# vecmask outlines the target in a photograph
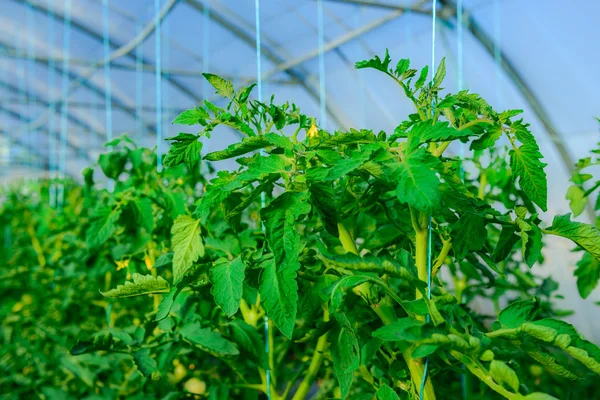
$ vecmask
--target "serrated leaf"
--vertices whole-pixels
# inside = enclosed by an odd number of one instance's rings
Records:
[[[170,286],[168,282],[160,276],[143,275],[135,273],[131,276],[133,281],[127,281],[122,285],[118,285],[117,288],[101,293],[104,297],[118,298],[136,296],[157,293],[166,293],[170,291]]]
[[[491,147],[495,145],[496,141],[501,137],[503,132],[501,126],[494,126],[489,129],[480,137],[472,142],[470,146],[470,150],[483,150]]]
[[[157,313],[155,317],[155,321],[160,321],[166,318],[169,314],[176,297],[180,290],[176,287],[172,287],[170,291],[162,297],[161,301],[158,306]]]
[[[414,86],[415,91],[421,88],[425,82],[427,78],[428,74],[428,66],[425,66],[425,67],[421,69],[420,74],[416,82],[415,83],[415,88]]]
[[[245,266],[240,257],[238,257],[230,262],[217,262],[210,268],[210,279],[213,285],[211,291],[216,303],[225,312],[228,317],[232,316],[238,311],[240,302],[242,296],[245,273]]]
[[[134,361],[138,369],[143,376],[148,376],[155,372],[159,371],[158,370],[157,362],[150,355],[150,349],[146,348],[142,348],[133,354]]]
[[[264,344],[263,340],[254,327],[239,319],[232,320],[230,325],[232,334],[232,340],[244,351],[252,355],[257,364],[263,368],[267,367],[268,363],[264,349]]]
[[[587,298],[596,287],[600,278],[600,262],[589,253],[585,252],[581,260],[577,264],[577,268],[574,273],[577,278],[577,284],[578,290],[582,298]]]
[[[260,288],[261,303],[269,317],[277,327],[287,338],[291,339],[294,327],[297,312],[298,296],[298,286],[296,280],[296,270],[292,268],[284,268],[279,270],[272,258],[261,263],[264,268]]]
[[[186,324],[179,332],[185,341],[201,348],[206,351],[221,355],[238,355],[239,351],[235,344],[224,338],[220,333],[213,331],[209,328],[201,328],[200,323]]]
[[[378,329],[372,333],[373,336],[383,341],[418,341],[424,339],[423,332],[423,328],[425,322],[409,317],[401,318],[393,322]]]
[[[542,234],[540,229],[536,226],[531,226],[531,230],[527,232],[527,242],[525,248],[524,260],[530,268],[539,260],[542,254],[543,243],[542,242]]]
[[[369,158],[370,154],[361,153],[355,152],[357,153],[352,153],[351,157],[342,159],[336,164],[329,168],[326,178],[326,181],[332,181],[336,180],[361,167]]]
[[[177,136],[166,139],[172,141],[168,152],[163,159],[163,164],[167,167],[174,167],[184,162],[188,168],[192,168],[200,159],[201,155],[202,143],[198,140],[199,136],[187,133],[179,133]]]
[[[310,201],[312,205],[319,215],[326,230],[333,236],[338,237],[338,213],[335,204],[335,198],[332,185],[324,183],[313,183],[309,185]]]
[[[533,135],[523,128],[517,130],[515,134],[517,138],[522,144],[520,147],[513,146],[509,153],[511,168],[514,174],[519,180],[519,184],[524,193],[536,204],[544,211],[547,211],[547,182],[546,175],[544,171],[546,164],[541,161],[543,157]]]
[[[585,195],[585,191],[578,185],[573,185],[568,188],[566,195],[566,199],[569,200],[569,205],[572,212],[575,217],[579,216],[584,210],[587,203],[587,198]]]
[[[474,252],[482,249],[486,242],[487,236],[487,232],[485,224],[485,220],[481,215],[469,213],[465,213],[456,223],[452,224],[452,247],[457,259],[462,260],[468,252]]]
[[[429,153],[424,148],[420,148],[415,151],[405,155],[402,161],[399,165],[398,174],[398,184],[396,190],[396,194],[401,203],[408,204],[416,209],[430,214],[439,208],[441,199],[440,186],[440,181],[436,173],[436,169],[440,166],[440,161]]]
[[[204,255],[204,248],[199,231],[200,221],[186,215],[180,215],[174,222],[171,232],[171,241],[174,254],[173,257],[173,276],[174,284],[179,283],[185,274],[196,260],[200,257]]]
[[[399,60],[394,71],[397,76],[400,76],[409,69],[410,65],[410,60],[408,59],[402,59],[400,60]]]
[[[376,393],[376,399],[379,400],[397,400],[401,399],[399,397],[394,391],[391,387],[386,384],[382,384],[384,385],[380,386]]]
[[[373,68],[383,72],[388,73],[389,67],[391,60],[387,48],[385,54],[383,61],[377,56],[369,60],[360,61],[355,63],[355,68],[358,69],[369,68]]]
[[[200,107],[195,108],[186,110],[173,120],[172,124],[193,125],[200,124],[205,125],[206,121],[209,117],[209,115],[205,109]]]
[[[308,193],[304,192],[285,192],[274,200],[265,208],[261,212],[261,218],[264,224],[269,247],[273,254],[277,270],[281,271],[288,268],[296,271],[301,267],[298,261],[298,257],[301,247],[301,242],[299,234],[297,230],[297,221],[303,216],[309,213],[311,208]]]
[[[142,198],[136,199],[131,202],[133,207],[135,216],[135,220],[137,224],[141,225],[147,232],[151,233],[153,228],[154,223],[153,218],[153,213],[152,202],[149,198],[146,197]]]
[[[496,360],[492,360],[490,364],[490,372],[494,380],[500,384],[506,385],[514,391],[512,392],[518,393],[519,385],[519,380],[514,370],[505,363],[501,361]]]
[[[433,88],[439,88],[442,82],[446,75],[446,65],[445,56],[440,62],[440,63],[436,71],[433,82]]]
[[[446,121],[433,124],[431,120],[427,120],[415,124],[409,133],[409,137],[408,142],[411,149],[422,143],[444,141],[449,141],[469,137],[475,134],[467,129],[463,130],[458,130],[450,126]]]
[[[110,237],[114,235],[116,228],[116,224],[121,214],[121,210],[120,206],[112,206],[112,207],[100,205],[92,212],[90,225],[86,232],[86,242],[88,247],[92,249],[99,247],[107,241]]]
[[[568,238],[587,251],[596,259],[600,261],[600,232],[592,225],[587,224],[574,221],[571,221],[569,214],[555,216],[554,218],[552,226],[545,230],[544,232]]]
[[[536,297],[532,300],[528,300],[516,301],[510,304],[510,305],[500,312],[499,317],[500,322],[504,328],[517,328],[522,324],[532,319],[539,307],[539,300]]]
[[[341,395],[341,399],[345,399],[348,395],[353,382],[353,376],[354,372],[360,365],[360,349],[357,338],[354,332],[344,327],[340,327],[339,331],[332,339],[331,355],[332,355],[334,369],[339,383]]]
[[[202,74],[209,83],[214,87],[216,91],[215,93],[223,97],[232,98],[234,94],[234,87],[231,81],[220,77],[217,75],[209,73],[204,73]]]
[[[515,244],[519,241],[520,237],[515,234],[516,228],[512,225],[507,225],[502,227],[498,241],[492,256],[492,260],[497,263],[505,260],[510,254]]]

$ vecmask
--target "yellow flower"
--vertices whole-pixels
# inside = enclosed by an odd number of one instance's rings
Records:
[[[125,260],[119,261],[115,261],[115,262],[117,266],[117,271],[127,268],[128,268],[129,262],[131,260],[127,259]]]
[[[318,130],[315,124],[313,123],[307,133],[307,137],[310,139],[314,138],[318,138]]]
[[[151,270],[153,268],[152,261],[150,258],[151,257],[146,256],[144,259],[145,264],[148,270]]]

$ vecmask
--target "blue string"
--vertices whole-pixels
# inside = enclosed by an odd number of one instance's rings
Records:
[[[103,41],[104,63],[105,89],[105,102],[106,124],[106,140],[111,141],[113,136],[112,125],[112,98],[110,56],[110,42],[109,20],[108,15],[109,9],[108,4],[108,0],[103,0],[102,7],[103,5]],[[107,183],[107,189],[112,192],[114,183],[110,178]]]
[[[35,18],[32,5],[28,3],[26,15],[27,15],[27,35],[28,39],[27,42],[28,74],[28,82],[29,90],[25,93],[27,94],[28,114],[33,117],[35,113],[34,107],[36,106],[35,71],[35,66],[34,62],[35,56],[34,38],[35,34]],[[38,135],[34,134],[34,130],[29,130],[28,135],[31,143],[38,143]],[[34,161],[32,159],[32,165],[35,165]],[[39,166],[39,159],[38,162],[36,166]]]
[[[495,62],[496,94],[499,108],[501,106],[502,100],[501,72],[501,35],[500,12],[500,3],[498,0],[494,0],[493,4],[494,22],[494,56]]]
[[[431,216],[428,216],[428,231],[427,254],[427,298],[431,299],[431,273],[432,266],[431,262],[432,244],[432,220]],[[432,43],[431,76],[435,76],[435,51],[436,29],[436,14],[437,0],[433,0],[432,9]],[[424,398],[424,391],[427,378],[429,361],[429,357],[426,357],[419,395],[421,400]],[[430,322],[430,316],[428,313],[426,317],[426,322]],[[434,112],[432,103],[432,116]]]
[[[67,0],[65,6],[65,25],[63,35],[63,51],[64,53],[62,69],[62,77],[61,124],[59,159],[59,176],[64,179],[65,175],[66,163],[67,122],[68,102],[69,77],[70,69],[70,44],[71,22],[71,0]],[[64,201],[64,186],[62,182],[61,182],[58,187],[57,199],[58,205],[61,209]]]
[[[203,43],[202,68],[204,72],[209,72],[209,60],[210,54],[209,43],[210,33],[209,29],[210,19],[210,2],[207,0],[205,0],[204,4],[203,15]],[[208,99],[208,94],[209,86],[207,81],[203,79],[202,84],[202,95],[203,99]]]
[[[48,166],[50,179],[49,196],[49,203],[51,207],[56,207],[56,184],[54,180],[55,178],[57,156],[56,151],[55,114],[56,108],[56,104],[53,96],[50,96],[49,103],[50,112],[49,115],[49,164]],[[49,26],[49,42],[52,48],[55,42],[55,16],[53,12],[54,4],[54,0],[48,0]],[[55,86],[56,77],[55,68],[55,61],[54,57],[49,57],[48,80],[48,85],[49,89],[53,89]]]
[[[161,62],[161,33],[160,4],[160,0],[155,0],[154,4],[155,8],[155,59],[156,57],[155,66],[156,114],[156,135],[157,133],[156,141],[157,169],[160,173],[162,169],[161,147],[162,141],[162,96],[161,89],[162,91]]]
[[[262,79],[261,46],[260,12],[260,0],[255,0],[255,10],[256,32],[256,51],[257,73],[257,79],[258,101],[262,102]],[[265,343],[265,352],[267,355],[267,360],[270,349],[269,330],[269,318],[265,311],[264,321]],[[265,372],[266,378],[266,393],[269,400],[271,399],[271,376],[270,365],[267,361],[267,367]],[[261,194],[261,208],[264,208],[266,204],[266,195],[264,191]],[[260,151],[261,156],[265,154],[262,148]],[[266,230],[263,223],[262,228],[263,232]]]
[[[320,117],[322,129],[326,129],[327,124],[326,101],[326,78],[325,69],[324,46],[324,32],[323,9],[322,0],[317,0],[318,37],[319,61],[319,84],[320,92],[319,96],[320,102]]]
[[[142,112],[143,92],[143,72],[142,68],[143,46],[136,46],[136,50],[135,54],[136,58],[136,142],[138,142],[142,139],[144,131],[143,124]],[[141,32],[142,26],[140,22],[136,22],[136,31],[138,35]]]

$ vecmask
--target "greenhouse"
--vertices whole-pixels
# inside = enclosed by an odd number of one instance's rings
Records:
[[[4,0],[0,2],[0,290],[0,399],[187,399],[300,400],[307,399],[406,400],[485,399],[533,400],[600,399],[600,99],[593,88],[600,88],[598,1],[442,0]]]

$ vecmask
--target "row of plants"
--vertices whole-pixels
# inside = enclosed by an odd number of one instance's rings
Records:
[[[519,110],[496,111],[478,95],[466,91],[443,95],[444,61],[429,82],[427,67],[417,72],[405,58],[393,66],[388,53],[356,64],[357,68],[372,68],[390,77],[416,110],[392,132],[373,132],[367,129],[328,132],[290,103],[260,102],[250,98],[254,85],[236,90],[231,82],[209,73],[204,76],[224,100],[221,106],[208,102],[182,113],[174,122],[198,131],[174,136],[160,172],[156,170],[156,154],[123,136],[107,144],[110,150],[99,158],[96,170],[115,183],[110,191],[94,183],[94,169],[84,170],[84,185],[68,181],[41,181],[5,190],[1,211],[4,266],[0,281],[5,300],[0,307],[2,331],[0,391],[16,398],[81,399],[147,398],[274,399],[404,399],[497,398],[539,400],[595,397],[600,369],[600,349],[559,318],[570,312],[557,309],[558,283],[530,269],[543,261],[544,238],[549,235],[571,240],[582,256],[575,273],[581,295],[586,298],[598,284],[600,237],[595,226],[573,221],[570,215],[555,215],[550,225],[542,223],[539,212],[547,210],[547,184],[542,153]],[[600,187],[585,170],[598,161],[591,158],[579,161],[568,196],[576,216]],[[223,126],[239,131],[243,139],[222,150],[203,154],[202,145]],[[68,196],[63,206],[49,205],[49,192],[60,184]],[[464,160],[448,154],[448,146],[460,142],[474,151]],[[220,169],[218,161],[235,159],[236,169]],[[477,305],[491,303],[487,312]]]

